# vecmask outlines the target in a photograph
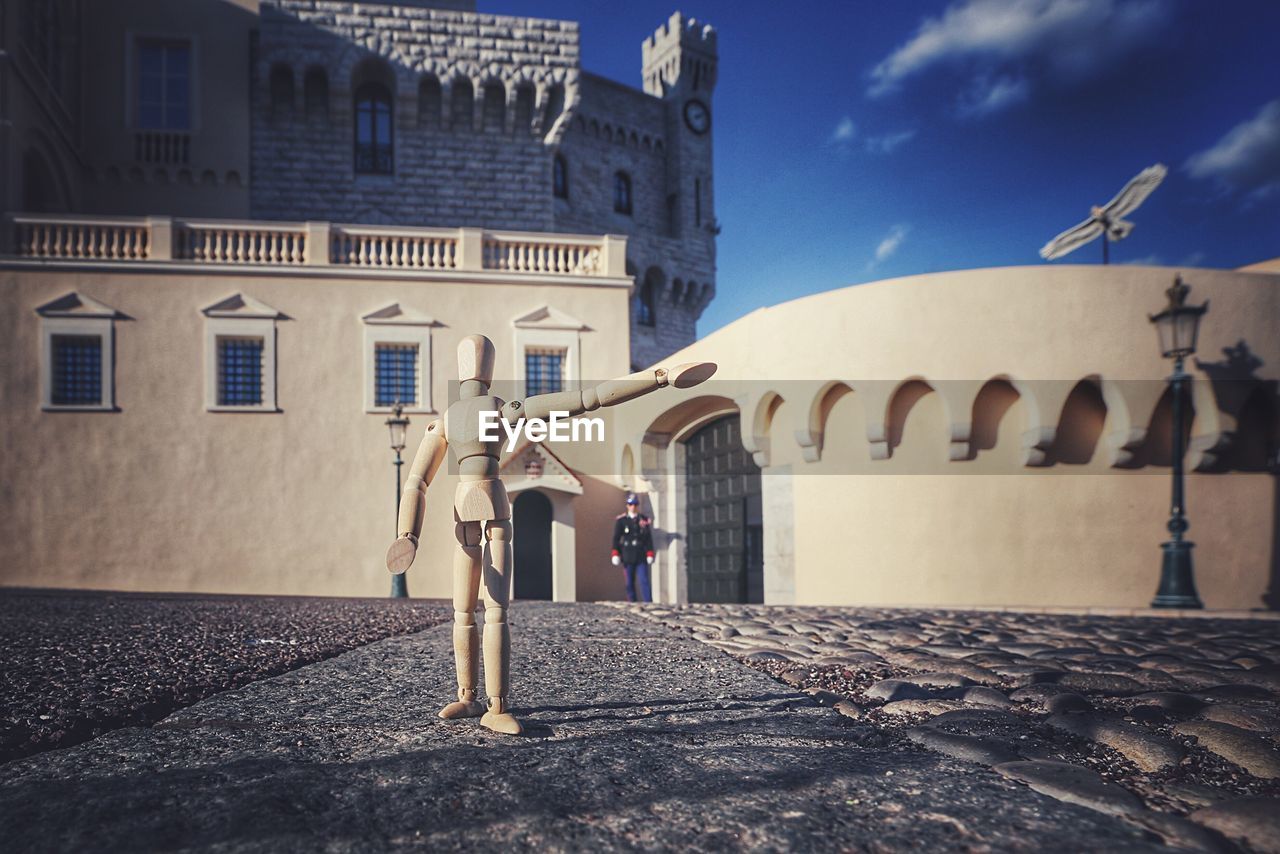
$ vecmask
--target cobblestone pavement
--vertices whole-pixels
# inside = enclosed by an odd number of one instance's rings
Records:
[[[435,713],[455,692],[449,625],[380,641],[327,660],[212,696],[149,727],[119,729],[86,743],[0,765],[0,836],[7,850],[385,850],[389,848],[584,851],[660,850],[979,851],[1160,850],[1163,838],[1211,848],[1220,839],[1190,822],[1134,821],[1041,794],[1007,775],[974,773],[968,763],[914,746],[864,719],[849,719],[690,637],[618,607],[520,602],[512,608],[515,711],[527,721],[523,739],[493,735],[470,721],[441,721]],[[1048,771],[1035,778],[1043,790],[1064,785]],[[1116,801],[1112,789],[1096,784],[1079,790]],[[1139,807],[1124,804],[1114,811],[1135,814]]]
[[[76,744],[118,727],[150,724],[179,708],[218,692],[320,660],[394,634],[419,631],[451,617],[448,605],[422,600],[220,596],[21,590],[0,590],[0,761]]]
[[[848,718],[869,724],[893,743],[916,746],[973,764],[1055,798],[1123,818],[1188,847],[1212,847],[1215,838],[1197,832],[1207,828],[1248,849],[1280,852],[1280,623],[1263,620],[1124,618],[984,612],[695,605],[682,607],[646,606],[640,613],[681,630],[804,693]]]

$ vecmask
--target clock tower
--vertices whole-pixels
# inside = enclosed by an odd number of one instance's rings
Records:
[[[692,333],[692,325],[715,292],[715,237],[719,230],[714,207],[712,148],[715,120],[712,97],[718,74],[717,35],[715,28],[677,12],[642,43],[642,75],[644,92],[663,101],[666,145],[665,191],[667,230],[670,255],[685,272],[685,281],[698,281],[701,291],[696,297],[672,281],[669,297],[675,311],[672,319]]]

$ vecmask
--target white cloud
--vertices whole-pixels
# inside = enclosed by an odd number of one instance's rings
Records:
[[[1026,99],[1033,82],[1048,80],[1065,85],[1095,76],[1140,45],[1153,40],[1170,14],[1168,0],[957,0],[938,17],[925,18],[914,35],[872,69],[868,95],[881,96],[900,88],[905,80],[940,64],[960,66],[966,73],[992,81],[987,93],[996,95],[995,107]]]
[[[885,237],[880,241],[875,250],[873,260],[867,264],[867,270],[872,270],[895,254],[903,243],[909,231],[909,226],[902,224],[893,226]]]
[[[829,143],[838,145],[850,142],[856,136],[856,126],[850,116],[844,116],[837,124],[828,140]]]
[[[1030,95],[1030,84],[1026,78],[1003,76],[994,79],[980,78],[974,81],[970,88],[959,96],[957,104],[958,113],[964,117],[977,118],[995,113],[1027,100]]]
[[[1226,189],[1243,193],[1254,199],[1260,199],[1280,189],[1280,98],[1263,106],[1254,117],[1239,124],[1230,130],[1210,148],[1193,155],[1186,161],[1184,168],[1194,178],[1215,180]]]
[[[1194,251],[1187,254],[1175,264],[1168,264],[1158,252],[1120,262],[1127,265],[1150,266],[1198,267],[1203,263],[1206,257],[1205,253],[1201,251]]]
[[[917,131],[913,129],[870,137],[865,140],[865,147],[868,152],[878,154],[889,154],[916,136]]]

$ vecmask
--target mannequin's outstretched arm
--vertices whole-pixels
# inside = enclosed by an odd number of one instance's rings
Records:
[[[503,407],[503,417],[513,423],[521,418],[548,419],[552,412],[566,412],[571,416],[628,401],[670,385],[677,388],[688,388],[699,384],[712,376],[717,366],[713,363],[685,363],[671,369],[659,368],[638,372],[579,391],[568,391],[533,396],[523,401],[510,401]]]
[[[406,571],[413,563],[424,519],[426,490],[444,460],[447,448],[442,421],[438,419],[428,426],[413,461],[401,495],[397,530],[399,535],[387,553],[387,566],[392,572],[399,573]]]

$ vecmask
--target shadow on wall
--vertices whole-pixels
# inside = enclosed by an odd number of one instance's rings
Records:
[[[1277,381],[1258,378],[1257,372],[1264,364],[1243,339],[1233,346],[1222,349],[1223,359],[1217,362],[1196,361],[1196,367],[1207,375],[1213,383],[1224,413],[1234,416],[1234,425],[1226,449],[1216,460],[1211,470],[1217,472],[1271,473],[1273,477],[1273,497],[1272,542],[1269,571],[1270,584],[1262,599],[1268,608],[1280,610],[1280,476],[1280,397]]]

